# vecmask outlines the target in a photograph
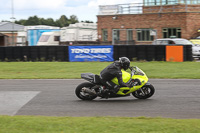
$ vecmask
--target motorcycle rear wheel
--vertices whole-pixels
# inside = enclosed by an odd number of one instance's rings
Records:
[[[94,84],[87,82],[83,82],[85,83],[80,83],[82,84],[78,85],[75,91],[76,96],[81,99],[84,100],[92,100],[96,98],[98,96],[94,95],[91,95],[87,93],[83,92],[83,88],[87,88],[90,89],[94,86],[96,86]]]
[[[149,98],[155,93],[155,89],[154,89],[153,85],[149,84],[151,85],[144,85],[143,87],[136,91],[132,93],[133,96],[139,99],[145,99]],[[143,90],[143,94],[142,92]]]

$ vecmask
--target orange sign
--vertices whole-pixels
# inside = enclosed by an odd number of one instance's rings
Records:
[[[166,46],[166,61],[183,62],[184,61],[183,46]]]

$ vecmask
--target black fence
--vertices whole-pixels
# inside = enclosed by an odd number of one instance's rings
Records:
[[[120,57],[126,56],[127,57],[131,60],[138,60],[155,61],[166,61],[166,46],[168,45],[115,45],[114,48],[114,59],[116,60]],[[192,53],[192,46],[190,45],[183,45],[183,53],[184,53],[183,57],[184,61],[191,61],[193,60]]]
[[[14,47],[0,47],[0,61],[69,61],[69,57],[68,46],[18,46]],[[114,53],[113,57],[115,61],[116,60],[120,57],[126,56],[127,57],[132,61],[136,60],[157,61],[166,61],[166,46],[164,45],[114,45]],[[185,45],[183,46],[184,52],[183,51],[184,55],[183,54],[184,61],[191,61],[193,60],[192,53],[192,46],[190,45]]]
[[[69,61],[68,52],[68,46],[17,46],[15,47],[0,47],[0,60],[3,61]]]

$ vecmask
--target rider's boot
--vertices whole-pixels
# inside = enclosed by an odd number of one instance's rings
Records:
[[[108,89],[104,89],[102,93],[104,98],[108,99],[110,95],[109,90]]]
[[[119,91],[120,87],[121,86],[116,85],[108,90],[112,91],[111,92],[115,94]]]

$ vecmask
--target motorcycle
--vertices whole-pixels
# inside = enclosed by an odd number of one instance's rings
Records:
[[[83,73],[81,74],[81,78],[82,78],[90,82],[85,82],[78,85],[75,90],[75,93],[77,97],[83,100],[92,100],[96,98],[96,97],[107,98],[111,98],[129,96],[130,96],[131,93],[135,98],[142,99],[146,99],[151,97],[155,92],[154,86],[149,82],[148,83],[148,78],[144,72],[139,68],[136,66],[134,67],[129,67],[129,68],[131,72],[130,73],[122,69],[122,76],[123,82],[127,84],[130,84],[134,87],[128,88],[130,87],[121,87],[117,93],[113,93],[112,91],[107,92],[109,93],[104,94],[105,91],[103,90],[109,90],[108,87],[109,86],[104,86],[102,85],[100,76],[92,73]],[[119,85],[118,80],[116,77],[111,80],[114,84]]]

